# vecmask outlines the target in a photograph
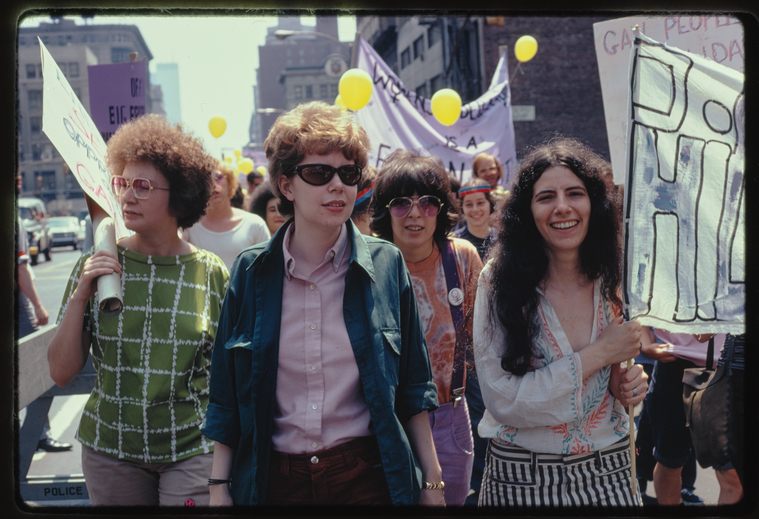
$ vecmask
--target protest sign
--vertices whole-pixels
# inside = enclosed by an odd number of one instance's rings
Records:
[[[641,32],[656,40],[704,57],[739,71],[743,70],[745,58],[742,23],[732,16],[696,14],[698,15],[640,16],[621,18],[594,24],[595,47],[601,84],[610,155],[616,183],[624,183],[626,164],[627,123],[629,118],[629,86],[628,82],[633,41],[633,27],[638,24]]]
[[[441,159],[448,172],[463,182],[470,179],[472,159],[479,153],[486,152],[498,157],[504,168],[504,175],[500,182],[507,187],[515,174],[517,164],[506,58],[505,54],[501,57],[488,90],[479,98],[463,106],[459,120],[450,126],[444,126],[435,119],[431,111],[430,100],[407,89],[391,69],[363,38],[358,38],[357,67],[367,72],[372,79],[373,87],[372,97],[367,105],[356,112],[357,120],[368,133],[371,145],[369,163],[378,168],[391,152],[399,148],[406,149]]]
[[[88,76],[90,103],[90,113],[105,142],[109,139],[121,124],[145,114],[146,110],[147,65],[146,61],[129,62],[112,64],[92,65],[88,66]]]
[[[89,207],[96,237],[95,244],[96,250],[104,248],[116,256],[116,240],[132,234],[125,226],[119,204],[110,188],[110,175],[105,162],[106,145],[96,126],[76,95],[60,69],[39,37],[43,78],[43,131],[61,155],[87,196],[111,218],[103,218],[102,214],[93,214],[93,207]],[[121,307],[122,299],[118,274],[98,277],[98,302],[102,311],[118,311]],[[106,229],[99,230],[100,222],[107,222],[107,235],[103,235]]]
[[[635,38],[630,84],[630,161],[626,185],[624,286],[629,317],[643,324],[683,333],[744,333],[745,327],[744,74],[696,54],[662,44],[642,36]]]

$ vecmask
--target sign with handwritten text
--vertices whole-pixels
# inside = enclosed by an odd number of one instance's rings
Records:
[[[110,188],[110,175],[105,162],[106,145],[96,126],[74,92],[64,75],[43,43],[38,39],[40,44],[43,78],[43,131],[63,158],[85,193],[103,209],[114,221],[117,240],[131,233],[126,229],[118,203]]]
[[[107,141],[123,123],[144,115],[146,111],[147,61],[136,61],[123,63],[94,65],[88,66],[88,75],[90,102],[90,110],[92,117],[104,140]]]
[[[594,23],[595,46],[601,85],[609,146],[615,182],[619,184],[624,183],[626,165],[630,67],[634,37],[632,29],[637,24],[640,32],[657,41],[668,44],[739,71],[743,71],[745,58],[743,27],[739,19],[730,16],[697,14],[698,15],[642,16],[628,17]]]

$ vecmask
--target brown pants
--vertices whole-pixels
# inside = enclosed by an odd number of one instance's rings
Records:
[[[142,463],[122,460],[99,453],[82,445],[82,467],[91,504],[97,506],[209,506],[209,496],[207,480],[211,473],[212,454],[201,454],[188,459],[172,463]]]
[[[345,505],[387,505],[391,503],[376,441],[373,436],[355,439],[327,450],[307,454],[291,455],[273,451],[270,463],[267,504],[276,505],[332,504]]]

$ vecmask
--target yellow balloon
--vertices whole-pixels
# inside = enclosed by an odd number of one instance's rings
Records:
[[[254,166],[254,165],[253,161],[249,158],[245,157],[245,158],[241,159],[239,168],[241,172],[246,174],[251,172],[253,170]]]
[[[348,109],[356,111],[364,107],[370,100],[372,93],[372,83],[371,78],[367,72],[357,68],[353,68],[346,71],[340,78],[338,87],[339,95],[343,103]]]
[[[226,121],[223,117],[217,116],[213,116],[209,121],[209,131],[211,135],[215,138],[219,138],[226,131],[227,125]]]
[[[262,165],[263,166],[258,166],[256,169],[257,172],[265,176],[267,173],[267,169],[266,167]]]
[[[241,151],[242,150],[237,149],[233,150],[234,156],[238,159],[240,159],[241,155]]]
[[[436,120],[446,126],[451,126],[460,118],[462,106],[462,101],[458,93],[454,90],[448,88],[444,88],[436,92],[431,99],[431,110]]]
[[[335,99],[334,103],[335,105],[341,107],[339,108],[347,109],[347,107],[344,103],[341,96],[338,94]]]
[[[538,48],[538,42],[533,36],[527,35],[523,35],[515,42],[514,52],[518,61],[523,62],[529,61],[536,55]]]
[[[227,164],[231,164],[232,162],[232,157],[230,156],[226,156],[225,159],[224,159]]]

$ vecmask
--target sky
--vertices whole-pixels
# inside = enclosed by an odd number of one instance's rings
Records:
[[[123,23],[137,25],[153,56],[151,70],[159,63],[178,63],[182,123],[184,127],[203,140],[207,150],[217,157],[221,157],[223,151],[242,148],[249,140],[249,124],[254,107],[253,88],[258,60],[258,46],[264,44],[267,27],[276,25],[276,16],[107,16],[96,15],[90,23],[97,24]],[[355,17],[347,16],[338,18],[339,37],[343,41],[353,41],[355,36]],[[207,122],[214,116],[224,117],[227,122],[226,132],[217,139],[210,135]],[[40,21],[51,21],[45,17],[30,17],[22,20],[20,27],[37,27]],[[315,26],[315,17],[302,16],[301,21],[306,25]],[[80,17],[71,17],[79,24],[83,23]]]

